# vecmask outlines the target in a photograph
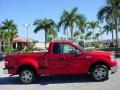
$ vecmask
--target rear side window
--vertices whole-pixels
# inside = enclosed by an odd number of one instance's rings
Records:
[[[55,43],[53,46],[53,54],[61,54],[62,52],[62,45],[58,43]]]

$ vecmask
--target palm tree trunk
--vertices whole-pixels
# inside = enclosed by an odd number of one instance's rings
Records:
[[[47,46],[47,30],[45,30],[45,50]]]
[[[93,30],[93,44],[95,47],[95,36],[94,27]]]
[[[114,46],[114,33],[112,28],[112,46]]]
[[[7,37],[8,42],[7,40],[7,45],[8,53],[10,53],[11,46],[10,43],[10,30],[8,28],[8,39]]]
[[[116,35],[116,47],[118,47],[118,28],[117,23],[117,19],[116,17],[115,23],[116,27],[115,31]]]
[[[93,28],[93,39],[95,43],[95,30]]]
[[[11,37],[10,42],[10,46],[12,50],[13,48],[13,39]]]
[[[73,28],[72,26],[70,32],[71,30],[71,41],[73,42],[74,41],[73,38]]]
[[[115,29],[113,27],[114,23],[109,24],[111,25],[112,31],[112,47],[114,47],[114,33],[113,29]]]
[[[69,37],[68,34],[68,30],[66,30],[67,34],[67,39]]]
[[[4,52],[5,48],[5,43],[4,32],[2,35],[3,44],[2,42],[3,46],[2,44],[3,50]]]

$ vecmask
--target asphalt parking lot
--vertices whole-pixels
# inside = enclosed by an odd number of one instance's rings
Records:
[[[18,76],[10,77],[8,76],[10,75],[3,74],[2,69],[4,66],[3,62],[4,61],[0,62],[0,90],[120,90],[120,67],[119,68],[117,73],[110,75],[110,76],[109,80],[102,82],[95,82],[91,81],[88,77],[84,76],[74,75],[76,76],[60,76],[56,77],[54,76],[44,77],[40,77],[36,83],[35,84],[31,84],[27,85],[23,84],[20,83],[19,80]],[[119,64],[119,67],[120,65],[120,59],[117,59],[117,60]]]

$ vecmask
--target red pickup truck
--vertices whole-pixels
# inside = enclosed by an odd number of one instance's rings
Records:
[[[115,73],[117,70],[117,62],[113,53],[111,52],[93,51],[87,51],[82,48],[79,46],[71,42],[65,41],[54,41],[56,42],[51,42],[49,45],[48,52],[42,52],[22,53],[18,53],[11,55],[7,55],[5,59],[5,68],[3,69],[4,71],[5,72],[12,75],[19,75],[20,81],[23,83],[27,84],[31,83],[35,80],[37,76],[51,75],[66,74],[87,74],[91,76],[93,80],[100,81],[107,80],[109,76],[109,71],[111,71],[111,73]]]

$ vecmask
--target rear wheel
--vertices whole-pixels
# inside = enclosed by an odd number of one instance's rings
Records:
[[[103,81],[108,79],[108,74],[109,76],[108,69],[105,65],[97,65],[94,67],[93,68],[91,71],[91,75],[92,79],[94,79],[96,81]]]
[[[19,75],[20,81],[25,84],[29,84],[33,82],[34,82],[35,78],[35,74],[32,70],[26,69],[25,69],[21,71]]]

